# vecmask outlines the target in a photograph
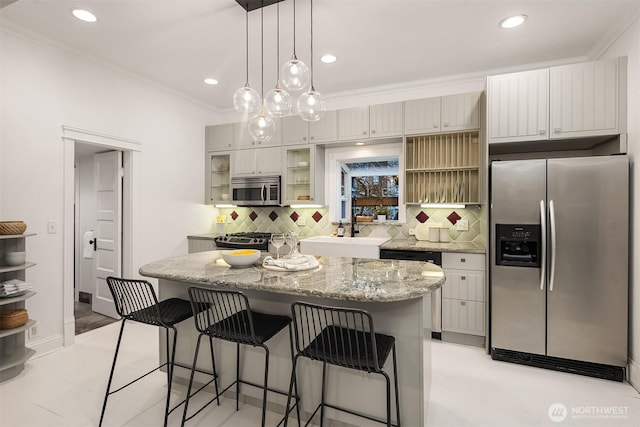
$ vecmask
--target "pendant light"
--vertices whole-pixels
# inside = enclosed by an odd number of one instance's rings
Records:
[[[282,74],[281,80],[282,84],[286,89],[294,91],[302,90],[307,86],[309,79],[309,70],[305,63],[298,59],[296,55],[296,42],[295,44],[296,31],[295,24],[296,4],[295,0],[293,2],[293,10],[294,14],[293,19],[293,54],[292,59],[283,65],[281,74]]]
[[[276,63],[277,71],[277,78],[275,88],[269,91],[265,97],[264,102],[264,107],[267,113],[274,117],[281,117],[287,114],[291,111],[292,103],[291,98],[288,92],[280,87],[279,81],[280,79],[280,73],[279,36],[279,30],[280,26],[279,21],[279,3],[276,4],[277,10],[277,59]]]
[[[326,103],[324,97],[314,89],[313,74],[313,0],[311,0],[311,17],[310,28],[311,50],[310,48],[311,56],[311,66],[310,79],[311,83],[309,91],[306,92],[301,95],[297,102],[297,107],[299,114],[303,120],[310,121],[318,121],[324,114],[326,110]]]
[[[248,20],[248,9],[246,12],[246,80],[245,85],[236,91],[233,98],[234,107],[236,111],[244,113],[252,113],[258,110],[261,104],[260,96],[249,84],[249,62]]]
[[[248,124],[248,131],[255,142],[265,142],[270,140],[273,136],[275,132],[275,123],[272,117],[265,112],[264,105],[261,105],[258,114],[252,118],[250,120]],[[261,8],[261,95],[263,95],[264,83],[264,42],[263,19],[263,14],[264,8]]]

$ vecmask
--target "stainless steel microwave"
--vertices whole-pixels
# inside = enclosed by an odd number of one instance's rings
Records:
[[[249,177],[232,177],[231,182],[231,187],[232,203],[243,206],[276,206],[281,204],[281,176],[251,176]]]

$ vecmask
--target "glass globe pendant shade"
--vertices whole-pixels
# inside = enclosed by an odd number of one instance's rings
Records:
[[[243,87],[237,90],[234,95],[233,101],[235,110],[239,112],[248,113],[256,112],[260,108],[261,102],[260,96],[257,91],[252,88],[247,84]]]
[[[274,117],[281,117],[289,113],[292,107],[292,101],[288,92],[282,89],[277,84],[276,87],[267,93],[264,100],[264,108],[268,114]]]
[[[275,123],[272,117],[271,117],[264,112],[264,109],[261,108],[258,114],[249,120],[248,125],[248,131],[254,141],[261,142],[265,142],[271,140],[275,132]]]
[[[302,119],[309,121],[317,121],[323,116],[326,110],[326,103],[324,97],[312,87],[310,90],[301,95],[297,102],[297,106],[298,112]]]
[[[310,77],[309,68],[301,61],[294,56],[291,60],[287,62],[282,66],[281,73],[281,84],[287,89],[293,91],[299,91],[305,89],[309,82]]]

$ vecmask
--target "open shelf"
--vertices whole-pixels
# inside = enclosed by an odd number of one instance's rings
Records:
[[[7,329],[1,329],[0,332],[0,338],[6,337],[12,335],[26,331],[28,329],[32,326],[36,324],[36,321],[32,319],[29,319],[26,324],[23,325],[15,328]]]
[[[0,306],[20,302],[32,297],[32,296],[37,295],[35,291],[28,290],[25,294],[18,296],[14,297],[0,298]]]

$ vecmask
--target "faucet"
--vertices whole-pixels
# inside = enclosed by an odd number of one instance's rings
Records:
[[[351,212],[351,237],[355,237],[359,232],[357,225],[356,206],[356,197],[352,197]]]

